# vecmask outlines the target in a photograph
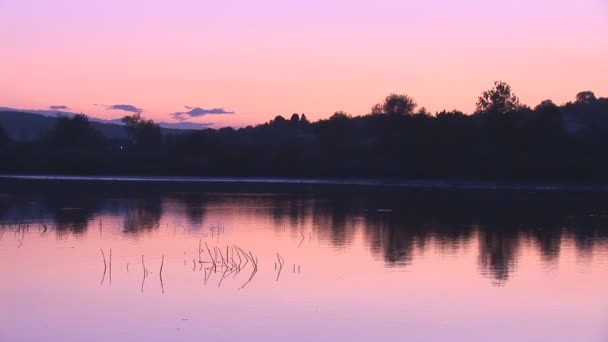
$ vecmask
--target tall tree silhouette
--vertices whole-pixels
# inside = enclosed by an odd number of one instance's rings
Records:
[[[503,114],[514,111],[521,108],[519,98],[514,94],[512,92],[511,86],[502,81],[495,81],[492,89],[483,92],[476,104],[476,111],[479,113],[488,113]]]

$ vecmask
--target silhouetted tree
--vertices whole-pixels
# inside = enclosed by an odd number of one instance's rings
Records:
[[[337,111],[328,119],[331,120],[342,120],[349,119],[351,116],[347,113],[343,111]]]
[[[542,110],[545,108],[556,108],[557,106],[552,100],[548,99],[543,101],[538,105],[534,108],[535,111]]]
[[[583,92],[579,92],[576,96],[576,103],[579,104],[591,104],[597,101],[597,99],[595,95],[592,91],[581,91]]]
[[[427,116],[431,116],[430,112],[424,107],[421,107],[416,114],[416,115]]]
[[[517,110],[521,107],[518,97],[513,94],[510,86],[505,82],[499,81],[495,81],[492,89],[483,92],[476,104],[476,111],[479,113],[488,113],[503,114]]]
[[[279,125],[286,123],[287,121],[283,116],[279,115],[275,117],[274,120],[271,121],[271,123]]]
[[[537,114],[537,120],[541,123],[542,127],[534,127],[540,131],[533,133],[535,134],[540,134],[547,133],[547,130],[551,130],[553,132],[562,132],[562,124],[561,113],[560,108],[556,105],[550,100],[546,100],[534,108],[534,110]]]
[[[106,140],[104,136],[94,128],[86,116],[82,114],[77,114],[72,117],[61,115],[57,117],[54,127],[44,138],[44,143],[38,149],[33,149],[30,155],[24,157],[27,161],[26,165],[29,165],[35,169],[43,168],[44,172],[63,173],[91,173],[103,168],[104,163],[106,160]],[[18,150],[21,155],[24,151]]]
[[[300,118],[298,114],[297,113],[293,113],[290,119],[291,124],[292,123],[298,123],[300,120]]]
[[[152,149],[159,148],[162,142],[160,126],[153,121],[143,118],[140,113],[137,113],[132,115],[123,117],[122,121],[126,126],[127,131],[136,146],[143,148],[150,148]]]
[[[402,115],[409,115],[413,114],[415,109],[417,105],[415,101],[407,95],[403,94],[391,94],[386,97],[383,103],[378,103],[372,107],[372,114]]]
[[[58,119],[54,129],[50,132],[49,140],[52,145],[63,148],[81,148],[100,147],[103,143],[103,136],[96,130],[92,126],[86,115],[78,114],[71,117],[71,118],[65,115],[58,115]]]
[[[300,120],[301,123],[305,125],[311,124],[310,123],[305,114],[302,114]]]

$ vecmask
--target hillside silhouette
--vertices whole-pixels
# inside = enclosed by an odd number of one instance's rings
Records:
[[[39,113],[32,113],[14,110],[9,108],[6,109],[0,108],[0,126],[3,126],[5,132],[13,141],[22,142],[27,141],[32,142],[40,139],[54,129],[58,122],[58,116],[65,115],[73,116],[75,114],[71,114],[54,113],[53,116],[44,115]],[[97,121],[94,119],[88,118],[92,127],[99,131],[107,138],[113,140],[126,139],[128,134],[124,127],[120,124],[112,121],[102,120]],[[196,128],[175,128],[161,127],[161,131],[163,135],[173,134],[177,135],[189,132]],[[174,125],[185,126],[189,126],[181,123]]]
[[[608,181],[608,98],[598,98],[590,91],[579,92],[572,101],[559,106],[547,100],[532,108],[521,103],[508,84],[499,81],[478,97],[475,112],[468,114],[458,111],[443,111],[431,114],[407,95],[392,94],[371,108],[369,114],[358,116],[339,111],[327,119],[311,122],[302,114],[278,116],[266,123],[237,129],[229,128],[180,131],[162,130],[159,125],[136,114],[124,118],[120,134],[109,134],[83,115],[55,117],[52,126],[33,137],[24,140],[0,127],[0,173],[118,174],[200,176],[362,177],[437,179],[603,182]]]

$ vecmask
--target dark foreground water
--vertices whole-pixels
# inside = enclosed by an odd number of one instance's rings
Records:
[[[310,341],[608,341],[608,194],[550,191],[432,190],[326,184],[262,184],[81,181],[4,179],[0,183],[0,341],[191,341],[195,340]]]

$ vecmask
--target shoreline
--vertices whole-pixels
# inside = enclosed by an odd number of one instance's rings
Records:
[[[25,181],[105,182],[114,183],[122,182],[129,183],[185,183],[208,184],[257,184],[280,185],[316,185],[345,186],[434,190],[501,190],[524,191],[540,191],[544,192],[559,191],[590,192],[608,192],[608,184],[584,184],[550,183],[503,181],[467,181],[445,180],[403,180],[368,178],[297,178],[275,177],[190,177],[168,176],[122,176],[118,175],[106,176],[66,175],[48,175],[0,174],[0,181],[18,180]]]

